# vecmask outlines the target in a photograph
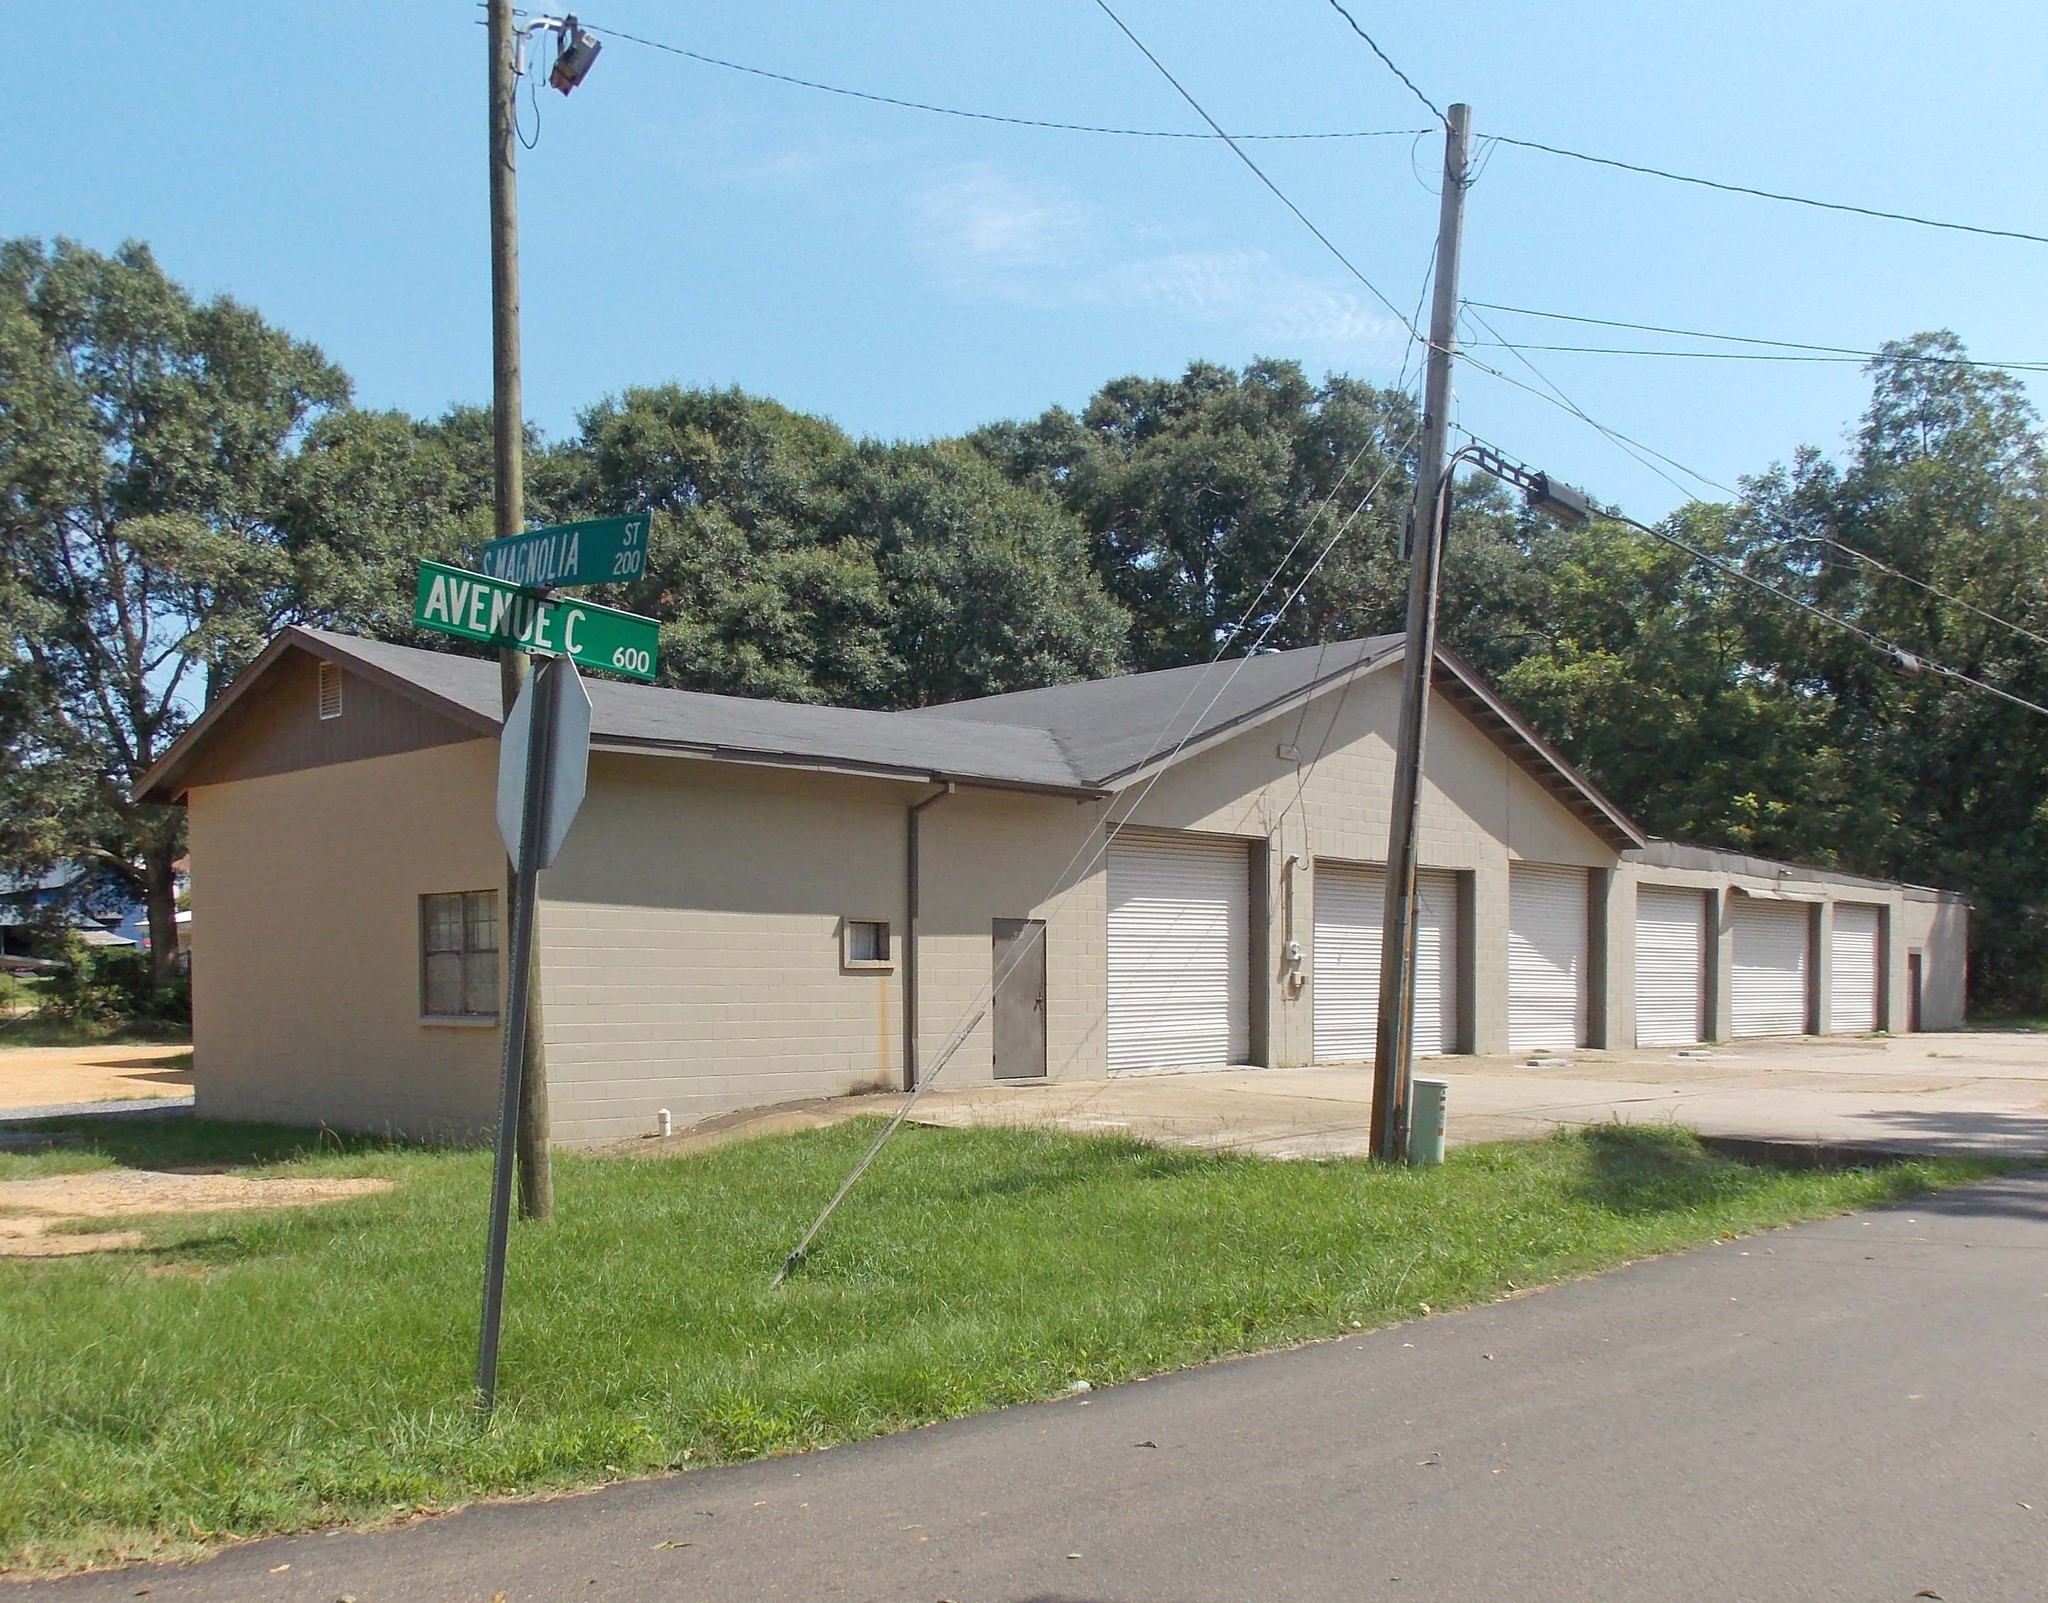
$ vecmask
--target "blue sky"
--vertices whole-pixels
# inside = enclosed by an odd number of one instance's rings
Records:
[[[527,410],[555,436],[588,404],[631,383],[738,384],[878,436],[928,436],[1083,400],[1107,378],[1268,355],[1393,383],[1407,355],[1400,327],[1216,142],[1124,139],[986,125],[860,103],[742,76],[612,38],[585,86],[568,100],[543,90],[539,146],[521,157]],[[0,98],[0,234],[69,235],[102,249],[139,236],[193,289],[233,294],[342,362],[364,404],[428,413],[489,396],[482,28],[466,0],[363,0],[351,6],[80,3],[0,8],[35,59]],[[2037,9],[2013,3],[1403,5],[1361,0],[1352,10],[1430,95],[1473,104],[1476,128],[1769,188],[2048,234],[2048,54]],[[2048,359],[2048,249],[1721,196],[1495,145],[1470,198],[1464,288],[1472,299],[1852,347],[1946,325],[1982,357]],[[588,22],[791,74],[1008,115],[1177,129],[1200,125],[1090,0],[703,5],[686,0],[594,0]],[[1112,0],[1160,57],[1231,130],[1420,129],[1426,114],[1322,0]],[[1534,361],[1592,415],[1724,483],[1812,443],[1838,451],[1865,401],[1857,367],[1550,355]],[[1403,307],[1416,304],[1435,227],[1436,136],[1250,145],[1249,150],[1366,274]],[[1555,408],[1468,367],[1458,387],[1460,421],[1520,456],[1643,514],[1668,510],[1679,491]],[[1494,317],[1510,336],[1557,344],[1670,345],[1668,340]],[[1476,353],[1528,379],[1505,352]]]

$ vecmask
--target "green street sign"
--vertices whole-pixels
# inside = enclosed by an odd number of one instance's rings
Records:
[[[579,667],[653,681],[659,625],[652,619],[586,602],[541,598],[501,580],[432,562],[420,563],[413,618],[415,626],[487,644],[570,658]]]
[[[481,548],[479,567],[486,576],[527,588],[579,587],[639,578],[645,567],[649,514],[641,513],[567,523],[493,540]]]

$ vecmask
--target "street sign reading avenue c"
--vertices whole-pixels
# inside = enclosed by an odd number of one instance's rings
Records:
[[[527,588],[578,587],[639,578],[645,567],[649,514],[639,513],[574,522],[525,532],[487,542],[480,551],[479,569],[489,577]]]
[[[541,598],[506,582],[432,562],[421,562],[417,581],[413,625],[481,643],[571,658],[579,667],[653,681],[659,630],[655,620],[586,602]]]

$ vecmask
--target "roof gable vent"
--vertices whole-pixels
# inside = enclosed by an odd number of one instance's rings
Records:
[[[322,721],[341,718],[343,710],[343,673],[336,665],[322,661],[317,667],[318,715]]]

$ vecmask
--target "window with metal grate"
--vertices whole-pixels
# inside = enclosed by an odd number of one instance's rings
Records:
[[[494,1018],[498,1010],[498,927],[496,891],[488,890],[420,896],[421,1016],[430,1019]]]

